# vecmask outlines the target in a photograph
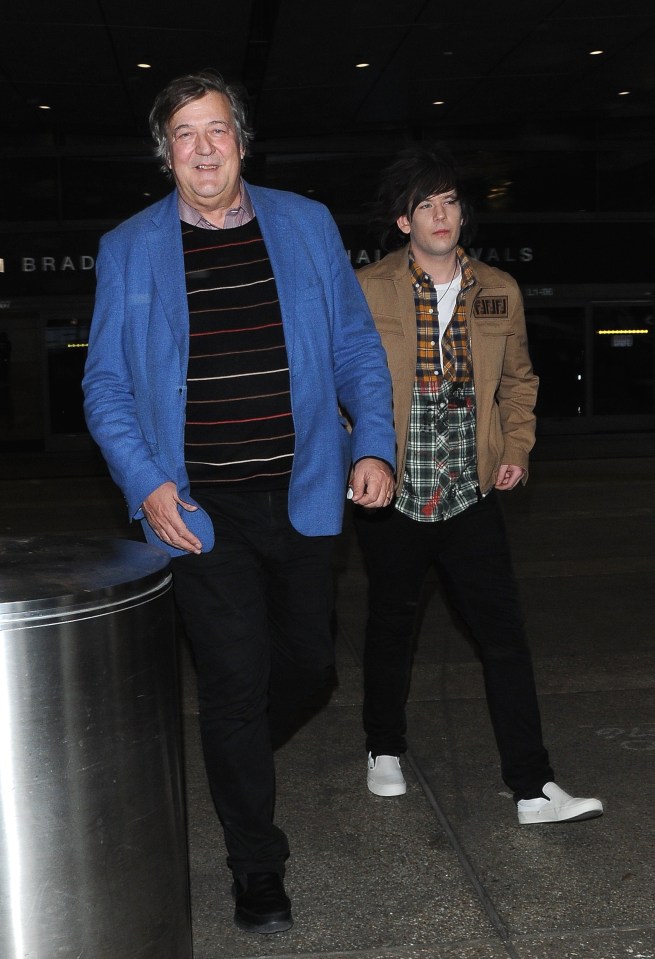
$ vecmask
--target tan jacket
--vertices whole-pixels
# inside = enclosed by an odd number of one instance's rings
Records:
[[[485,492],[493,487],[500,464],[517,465],[527,470],[529,454],[535,439],[535,406],[538,382],[530,361],[521,293],[515,280],[501,270],[468,258],[477,282],[466,294],[466,311],[473,367],[476,402],[476,439],[478,478],[481,491]],[[417,357],[416,313],[406,246],[356,271],[386,351],[393,383],[394,415],[397,444],[397,492],[402,485]]]

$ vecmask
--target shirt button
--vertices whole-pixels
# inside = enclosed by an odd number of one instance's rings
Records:
[[[433,314],[434,312],[433,308],[430,308],[429,310],[429,314]]]
[[[435,340],[431,340],[430,344],[431,346],[435,346],[436,345]]]

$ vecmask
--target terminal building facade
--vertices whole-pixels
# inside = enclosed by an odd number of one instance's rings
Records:
[[[606,190],[590,198],[578,192],[568,176],[564,200],[557,188],[557,172],[545,183],[536,169],[513,181],[512,173],[482,182],[479,149],[468,152],[478,216],[478,230],[468,253],[512,274],[520,284],[524,298],[532,359],[541,382],[537,412],[540,436],[605,437],[609,452],[613,436],[634,436],[634,451],[655,426],[655,202],[633,184],[615,204],[604,199],[613,195],[609,179]],[[4,172],[0,201],[0,448],[85,449],[91,444],[83,418],[80,385],[93,306],[96,255],[100,236],[118,222],[171,189],[143,143],[136,154],[105,156],[41,156],[38,167],[49,172],[30,181],[20,157],[0,159]],[[259,153],[249,159],[245,174],[254,182],[304,192],[327,203],[335,216],[355,269],[384,254],[365,217],[377,170],[390,158],[378,151],[364,167],[345,157]],[[587,181],[580,171],[579,186]]]

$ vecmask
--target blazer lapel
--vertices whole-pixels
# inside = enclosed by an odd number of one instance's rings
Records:
[[[173,191],[153,212],[152,229],[145,235],[152,267],[152,273],[164,313],[181,352],[185,352],[189,328],[188,303],[184,278],[184,260],[179,216],[177,206],[177,192]]]
[[[271,263],[275,279],[280,306],[287,350],[291,359],[295,329],[297,280],[296,248],[290,217],[278,209],[277,205],[266,192],[247,183],[248,189]]]

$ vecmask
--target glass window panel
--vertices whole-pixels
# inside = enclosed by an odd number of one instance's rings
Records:
[[[88,318],[72,317],[68,319],[56,319],[48,320],[46,330],[46,340],[49,416],[49,426],[52,434],[67,434],[86,433],[87,429],[83,412],[83,398],[81,383],[86,359],[90,322]]]
[[[29,313],[2,313],[0,317],[0,444],[22,445],[42,438],[43,432],[42,356],[42,340],[41,327],[37,316]]]
[[[585,404],[585,307],[566,307],[534,307],[526,309],[526,319],[530,352],[535,371],[540,378],[537,409],[537,417],[578,417],[586,414]]]
[[[655,410],[655,329],[652,306],[648,305],[625,303],[593,305],[593,356],[594,366],[593,389],[593,415],[621,414],[632,415],[652,414]]]

